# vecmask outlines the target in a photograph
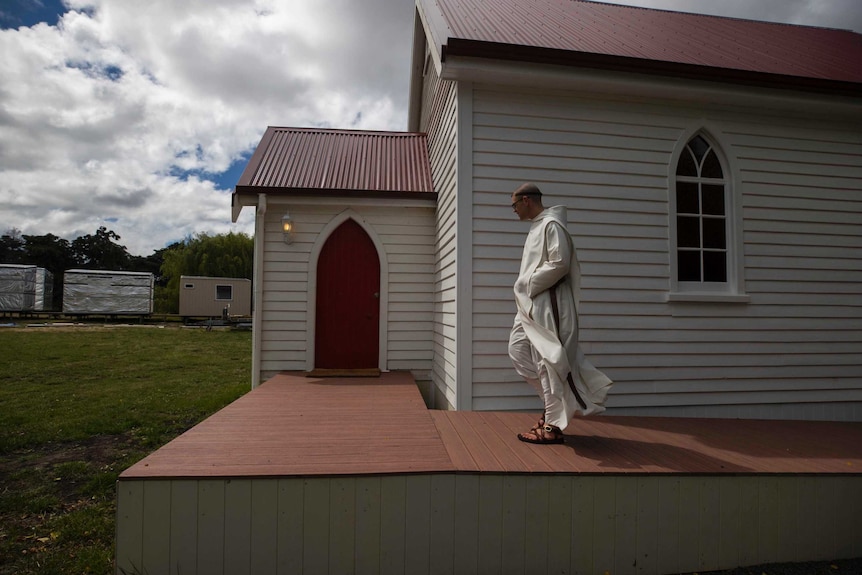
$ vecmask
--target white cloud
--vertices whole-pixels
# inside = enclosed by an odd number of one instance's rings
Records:
[[[217,175],[254,147],[267,125],[327,126],[378,129],[404,129],[412,4],[409,0],[344,1],[197,1],[74,0],[56,27],[43,25],[0,32],[0,168],[1,233],[14,227],[28,234],[54,233],[70,240],[104,225],[118,233],[131,253],[144,255],[198,230],[218,233],[236,229],[250,232],[252,213],[246,213],[238,225],[230,225],[230,189],[219,191],[211,181],[178,175],[188,172]],[[396,37],[380,38],[379,34],[392,32],[374,18],[399,22]]]

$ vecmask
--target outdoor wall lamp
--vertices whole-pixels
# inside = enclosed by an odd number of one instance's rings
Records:
[[[291,244],[293,240],[293,231],[294,225],[293,221],[290,216],[289,213],[285,213],[282,218],[281,223],[282,223],[283,239],[286,244]]]

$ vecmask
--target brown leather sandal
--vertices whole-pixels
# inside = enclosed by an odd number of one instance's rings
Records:
[[[533,426],[530,430],[531,433],[538,434],[538,431],[542,429],[545,425],[545,421],[544,416],[540,416],[540,417],[536,425]]]
[[[543,425],[543,426],[531,429],[529,432],[523,434],[519,433],[517,436],[520,441],[536,444],[557,444],[564,443],[564,435],[561,430],[557,427],[549,425]]]

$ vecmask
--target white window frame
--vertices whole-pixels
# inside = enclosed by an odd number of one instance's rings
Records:
[[[670,289],[666,300],[673,301],[745,303],[750,300],[744,289],[744,277],[741,201],[736,184],[739,180],[733,166],[718,138],[714,137],[711,131],[701,127],[691,130],[687,130],[677,142],[668,170],[669,192],[669,243]],[[686,181],[686,177],[678,177],[676,173],[680,159],[688,144],[697,136],[702,137],[715,153],[721,166],[723,176],[722,180],[700,178],[688,179],[709,184],[723,183],[725,190],[724,199],[725,203],[726,273],[726,282],[679,281],[677,210],[677,180]]]

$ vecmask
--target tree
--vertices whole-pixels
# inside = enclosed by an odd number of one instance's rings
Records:
[[[130,256],[129,266],[128,270],[131,271],[153,273],[157,284],[161,282],[162,279],[160,275],[162,265],[164,261],[165,254],[175,246],[181,245],[176,243],[164,248],[158,249],[148,256]]]
[[[253,262],[254,240],[245,233],[231,233],[211,236],[203,232],[171,246],[164,252],[161,274],[164,287],[157,290],[155,306],[157,311],[164,313],[177,313],[179,308],[179,296],[180,276],[191,275],[213,277],[252,278],[253,270]]]
[[[76,263],[69,242],[52,234],[48,234],[43,236],[25,235],[24,240],[27,263],[39,266],[47,269],[54,273],[61,273]]]
[[[24,251],[26,255],[26,263],[44,268],[53,274],[53,294],[52,309],[61,309],[62,305],[63,278],[65,270],[75,267],[76,263],[69,241],[51,234],[42,236],[24,235]]]
[[[73,255],[78,265],[91,269],[104,270],[128,270],[131,258],[125,247],[113,241],[122,239],[116,233],[101,226],[94,235],[81,236],[74,240],[71,245]]]
[[[21,231],[16,228],[11,228],[4,233],[0,238],[0,263],[13,264],[24,263],[24,241],[21,234]]]

